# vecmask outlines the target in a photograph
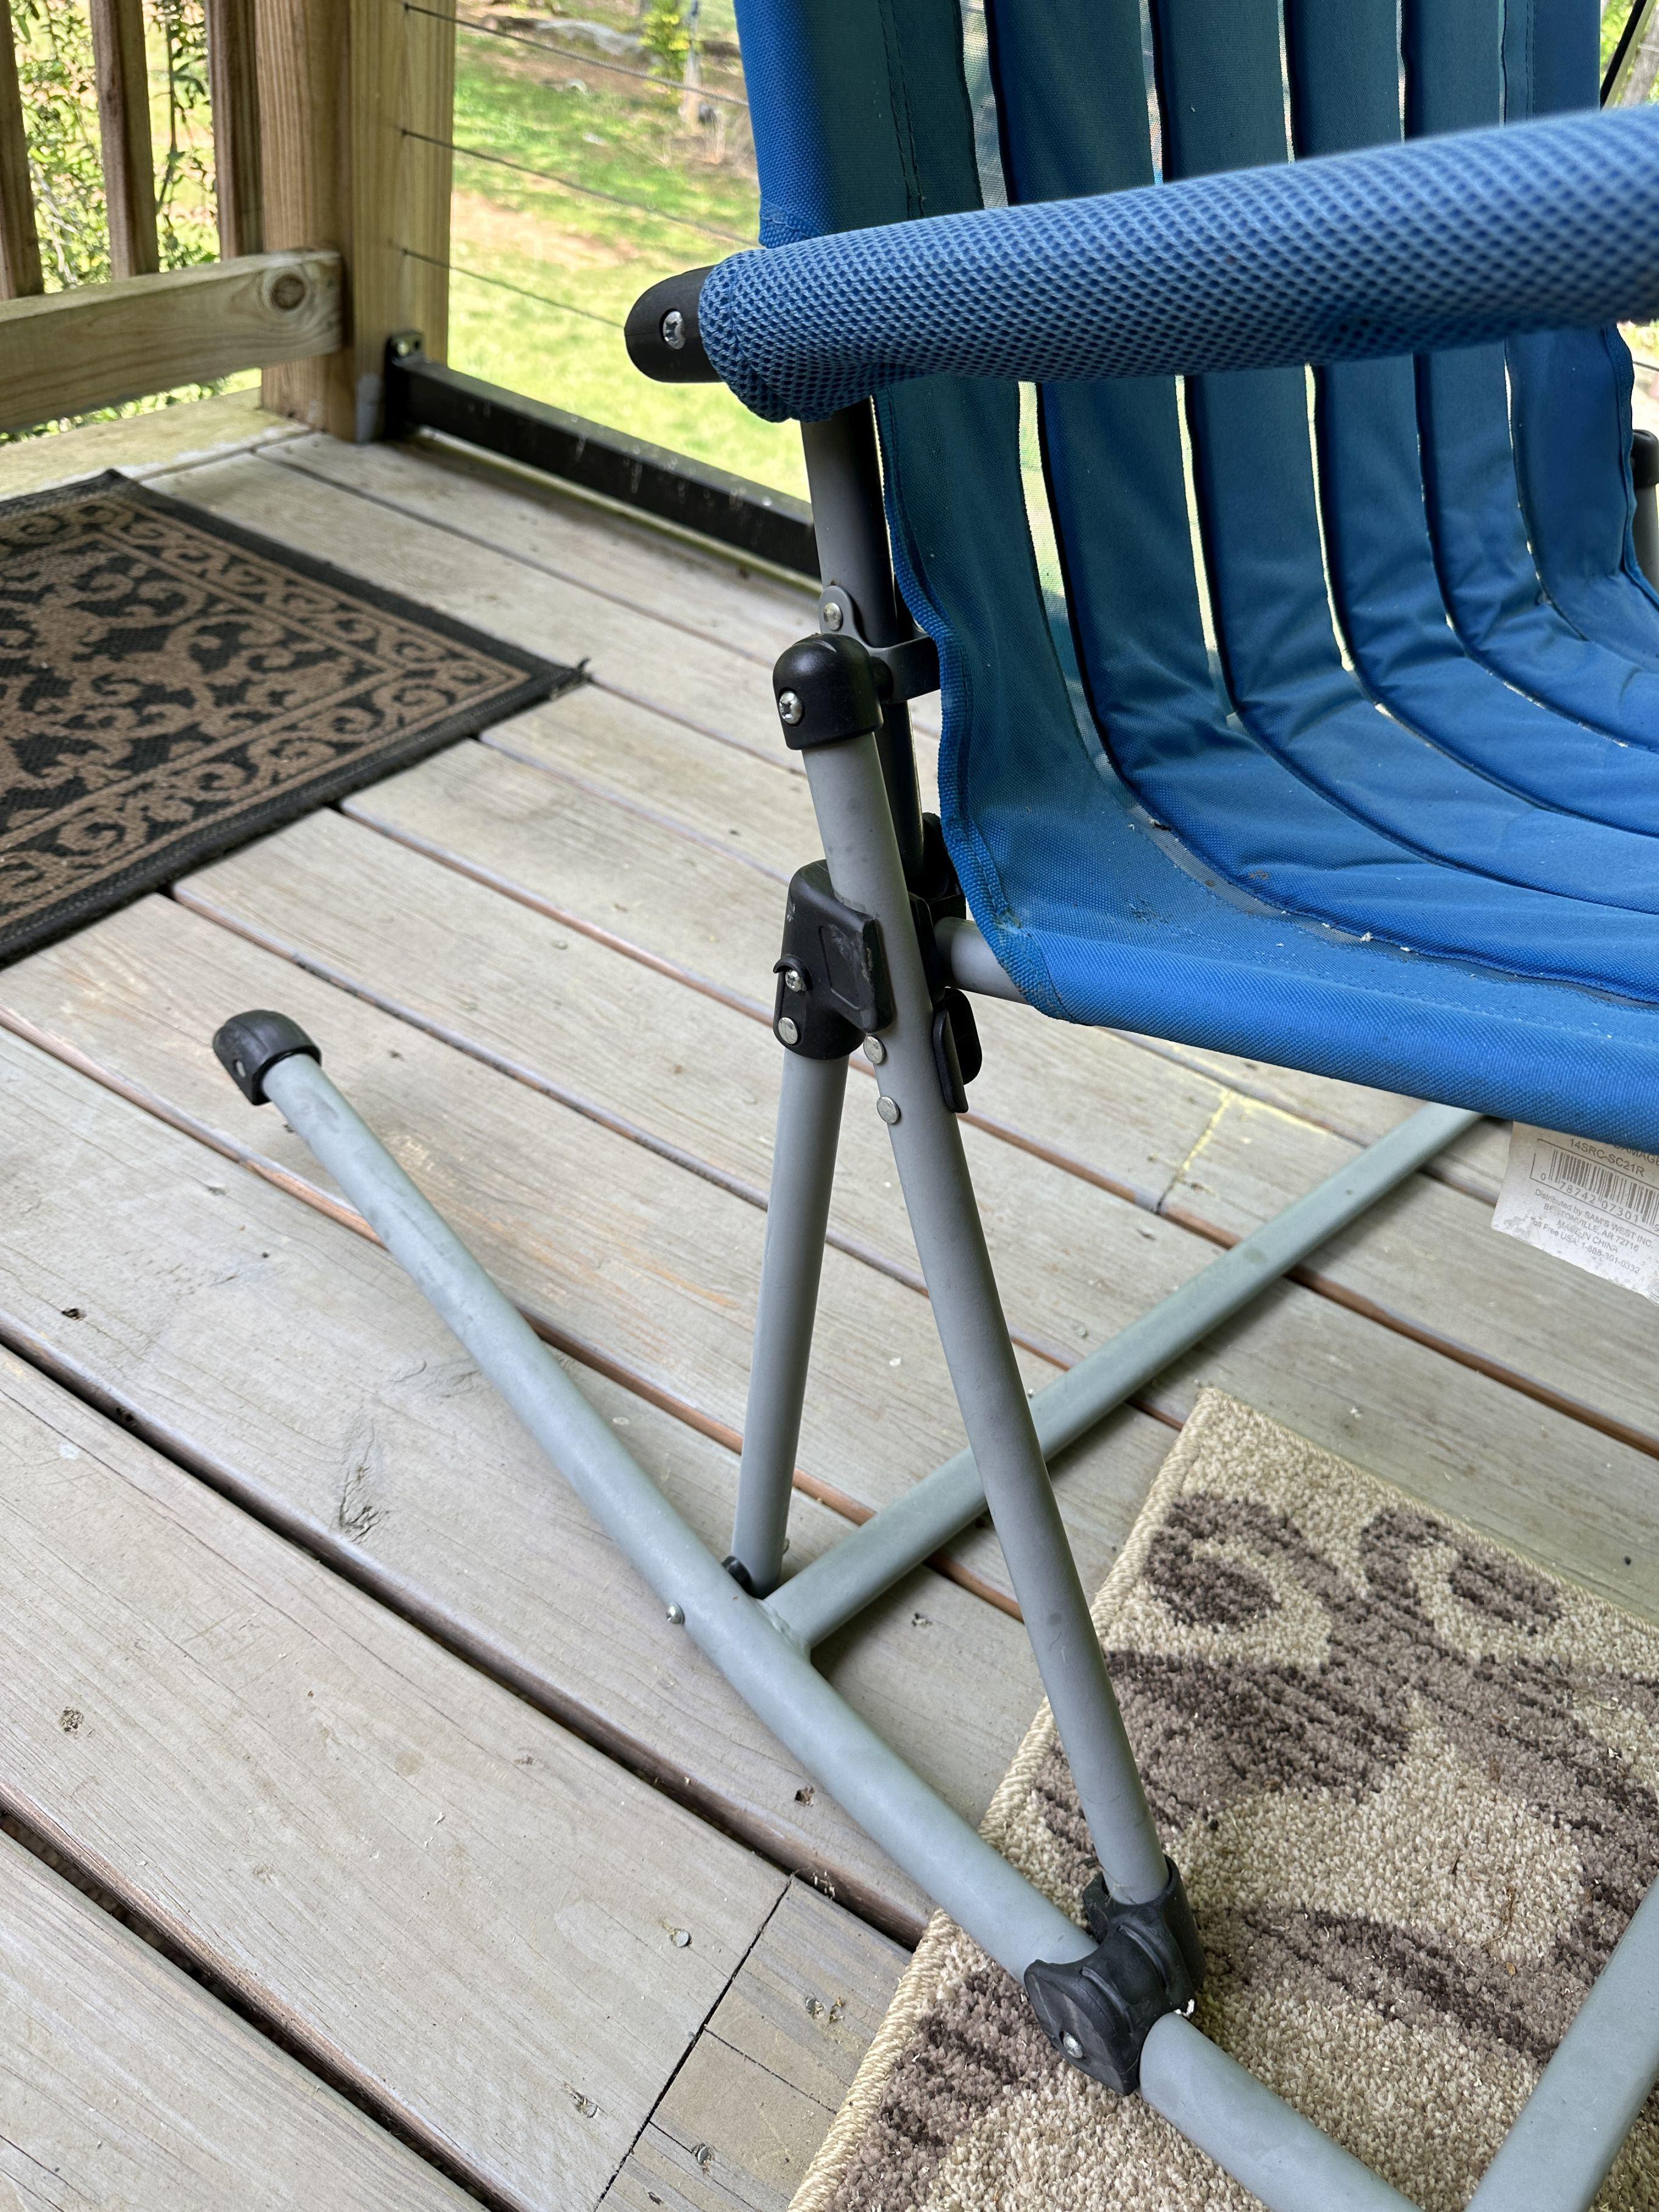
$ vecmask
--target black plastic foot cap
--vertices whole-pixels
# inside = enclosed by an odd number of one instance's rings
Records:
[[[1053,2042],[1079,2070],[1124,2095],[1138,2089],[1141,2050],[1154,2023],[1169,2012],[1186,2012],[1204,1980],[1204,1956],[1179,1874],[1167,1860],[1167,1883],[1157,1899],[1133,1905],[1111,1898],[1097,1875],[1082,1900],[1091,1932],[1097,1938],[1096,1951],[1071,1964],[1036,1961],[1027,1970],[1024,1984],[1040,2023]]]
[[[213,1037],[213,1049],[222,1066],[250,1103],[258,1105],[267,1102],[264,1082],[270,1069],[285,1058],[303,1054],[321,1064],[320,1048],[298,1024],[286,1016],[271,1011],[254,1010],[240,1013],[225,1023]]]

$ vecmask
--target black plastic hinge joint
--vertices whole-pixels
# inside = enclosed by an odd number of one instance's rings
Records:
[[[1178,1870],[1167,1860],[1168,1881],[1158,1898],[1132,1905],[1113,1899],[1098,1875],[1082,1899],[1085,1917],[1097,1948],[1083,1959],[1062,1964],[1035,1961],[1024,1977],[1026,1990],[1040,2023],[1056,2047],[1081,2071],[1124,2095],[1138,2089],[1142,2049],[1154,2024],[1168,2014],[1188,2011],[1206,1977],[1203,1952]]]
[[[822,634],[800,640],[785,650],[774,666],[774,691],[785,742],[792,750],[801,750],[873,733],[882,726],[882,695],[877,666],[866,647],[854,637]]]
[[[212,1040],[215,1054],[250,1103],[258,1105],[266,1103],[264,1079],[279,1061],[295,1055],[309,1056],[320,1066],[322,1055],[315,1042],[291,1018],[269,1010],[252,1010],[230,1018],[218,1030]]]
[[[942,1094],[951,1111],[960,1114],[968,1111],[967,1086],[982,1069],[982,1048],[970,1000],[951,981],[936,933],[940,920],[966,918],[966,902],[948,853],[939,817],[930,813],[923,816],[922,862],[911,890],[911,906],[933,1010],[932,1047]]]
[[[820,860],[798,871],[788,886],[781,954],[775,965],[775,1033],[786,1048],[805,1057],[825,1060],[844,1057],[859,1048],[866,1034],[887,1027],[895,1017],[881,930],[876,920],[837,898],[831,886],[827,863]]]

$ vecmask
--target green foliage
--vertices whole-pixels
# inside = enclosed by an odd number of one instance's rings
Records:
[[[89,17],[83,0],[9,0],[44,279],[49,292],[105,281],[112,274],[97,120],[96,89]],[[217,243],[204,0],[145,0],[159,252],[161,267],[174,268],[216,258]],[[84,419],[104,420],[220,391],[223,384],[211,384],[143,400]]]
[[[462,32],[459,52],[455,137],[461,145],[488,148],[521,166],[510,169],[461,155],[456,162],[450,360],[466,372],[790,492],[805,492],[799,434],[793,426],[763,423],[719,386],[660,386],[639,376],[627,362],[620,326],[634,299],[655,278],[714,258],[757,235],[759,199],[746,133],[733,132],[729,159],[710,163],[679,129],[678,89],[638,87],[580,63],[551,64],[483,33]],[[567,178],[586,189],[574,192],[552,179]]]
[[[683,15],[678,0],[652,0],[641,20],[640,33],[642,45],[667,76],[678,79],[682,75],[692,46],[691,34]]]
[[[202,0],[147,0],[153,42],[161,43],[161,99],[155,104],[164,106],[166,136],[157,128],[155,150],[160,258],[163,267],[183,266],[217,258],[218,247],[204,7]]]
[[[46,282],[51,290],[106,279],[112,271],[96,118],[96,96],[89,19],[84,6],[61,0],[9,0]],[[216,245],[204,19],[202,0],[145,0],[151,54],[152,126],[155,153],[158,229],[161,266],[177,267],[215,258]]]
[[[96,136],[96,103],[89,26],[84,11],[54,0],[10,0],[40,249],[49,289],[104,279],[111,270],[100,163]]]

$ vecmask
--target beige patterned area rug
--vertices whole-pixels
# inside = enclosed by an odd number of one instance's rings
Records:
[[[1429,2212],[1458,2212],[1659,1866],[1659,1632],[1456,1527],[1230,1398],[1207,1392],[1185,1426],[1099,1601],[1096,1614],[1162,1831],[1185,1879],[1210,1961],[1198,2023],[1281,2094]],[[805,2212],[1244,2212],[1256,2202],[1137,2100],[1121,2100],[1057,2060],[1013,1984],[947,1921],[934,1920],[794,2209]],[[988,1814],[986,1832],[1026,1874],[1070,1910],[1092,1869],[1069,1777],[1045,1711],[1033,1727]],[[1659,2097],[1655,2097],[1596,2202],[1621,2212],[1659,2212]]]
[[[579,681],[579,675],[114,473],[0,505],[0,960],[15,956],[228,849]]]

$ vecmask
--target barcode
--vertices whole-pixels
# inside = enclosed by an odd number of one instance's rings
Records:
[[[1559,1188],[1637,1225],[1646,1227],[1659,1220],[1659,1188],[1557,1146],[1540,1146],[1534,1158],[1532,1177],[1541,1183]]]

